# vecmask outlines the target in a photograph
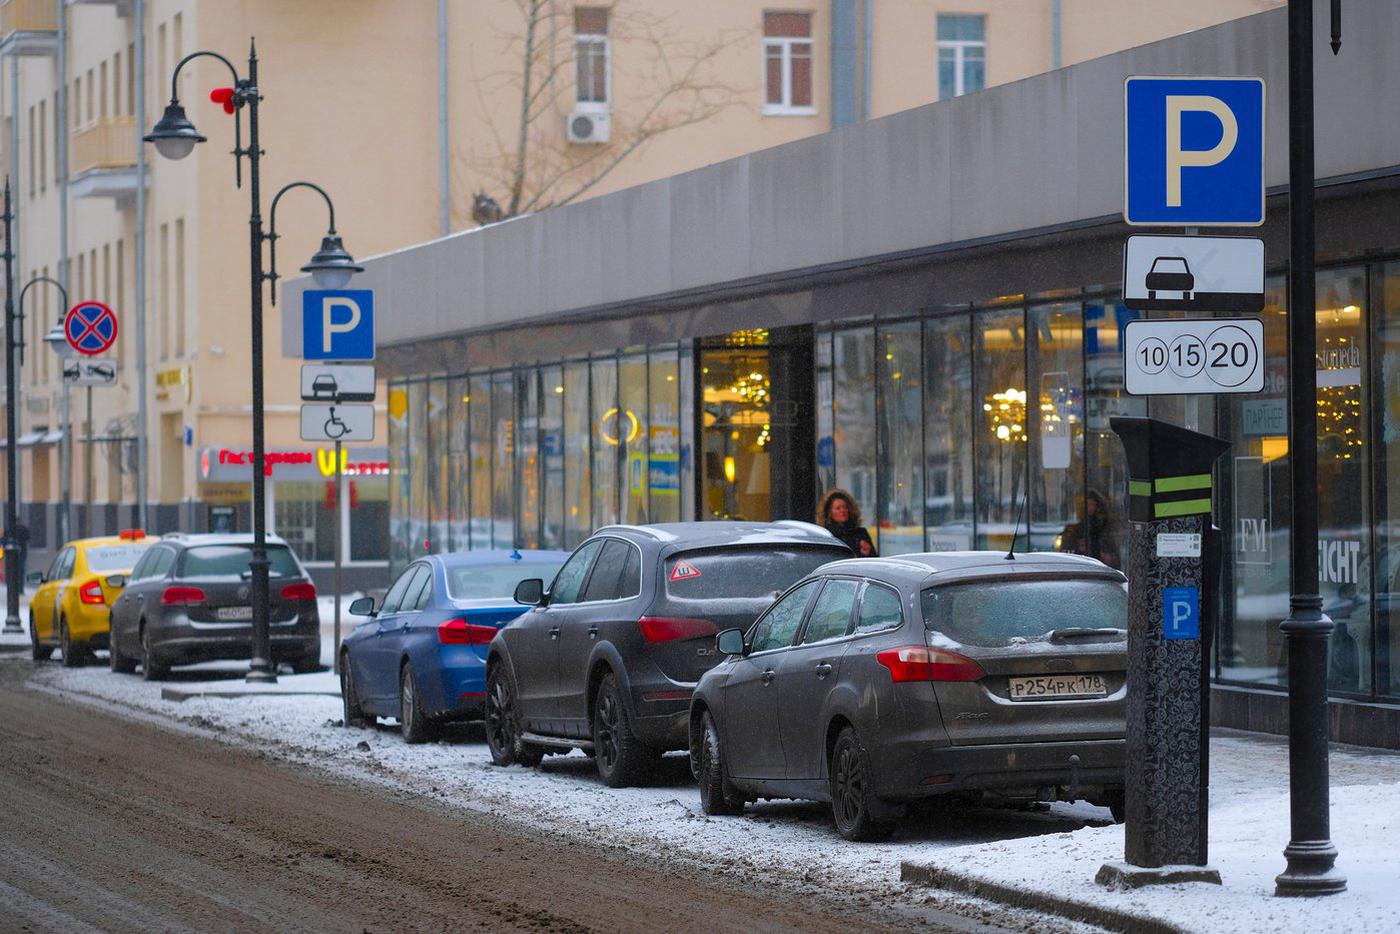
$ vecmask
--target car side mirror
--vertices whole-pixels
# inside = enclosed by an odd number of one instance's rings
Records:
[[[115,588],[124,588],[128,582],[128,577],[125,575],[118,574],[108,576],[103,580],[107,586]]]
[[[544,589],[544,583],[541,578],[523,579],[518,583],[514,593],[514,599],[517,603],[530,606],[538,606],[543,603]]]
[[[26,582],[30,584],[41,584],[45,582],[43,572],[31,572],[26,575]]]
[[[747,647],[745,642],[743,629],[732,628],[719,632],[716,638],[716,646],[719,653],[726,656],[743,656],[747,654]]]
[[[351,602],[348,608],[348,612],[353,615],[368,617],[372,617],[377,615],[374,597],[365,596],[356,599]]]

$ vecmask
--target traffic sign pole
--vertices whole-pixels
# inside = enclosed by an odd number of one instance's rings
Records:
[[[343,443],[337,439],[334,451],[336,504],[333,584],[334,594],[333,669],[336,674],[340,675],[341,615],[341,606],[344,524],[342,519],[347,509],[344,497],[343,456]]]

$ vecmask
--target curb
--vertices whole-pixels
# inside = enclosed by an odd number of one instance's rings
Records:
[[[199,698],[275,698],[299,696],[322,696],[339,697],[340,693],[321,690],[252,691],[232,689],[197,690],[191,691],[180,688],[166,687],[161,690],[161,699],[178,702]]]
[[[938,888],[987,899],[1014,908],[1030,909],[1093,925],[1123,934],[1186,934],[1186,929],[1154,918],[1073,899],[988,881],[973,875],[933,865],[901,861],[901,881]]]

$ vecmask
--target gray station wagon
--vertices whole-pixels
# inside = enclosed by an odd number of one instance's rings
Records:
[[[822,566],[792,587],[746,631],[721,631],[716,644],[724,660],[699,680],[690,706],[690,753],[704,808],[710,814],[737,813],[749,799],[800,798],[831,802],[838,831],[849,839],[882,839],[891,833],[907,802],[938,795],[989,796],[1014,801],[1087,799],[1108,807],[1121,818],[1125,738],[1126,578],[1092,558],[1050,553],[961,552],[840,561]]]

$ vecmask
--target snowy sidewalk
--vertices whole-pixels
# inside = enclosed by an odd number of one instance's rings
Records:
[[[1223,885],[1191,883],[1112,892],[1093,882],[1103,862],[1123,859],[1123,826],[1090,826],[1067,832],[953,848],[903,861],[903,878],[1045,910],[1121,930],[1389,932],[1397,929],[1400,895],[1393,843],[1400,835],[1400,753],[1336,746],[1331,753],[1331,821],[1333,841],[1341,852],[1337,867],[1348,879],[1348,892],[1323,898],[1289,899],[1273,897],[1274,877],[1285,867],[1282,855],[1289,831],[1287,744],[1280,738],[1217,729],[1211,744],[1210,864],[1221,871]]]

